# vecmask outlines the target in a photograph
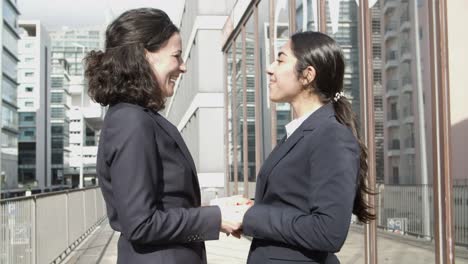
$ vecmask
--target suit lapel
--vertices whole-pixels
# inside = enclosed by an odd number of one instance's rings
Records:
[[[262,165],[258,173],[256,184],[255,199],[256,201],[260,201],[262,199],[261,190],[264,188],[263,185],[266,182],[263,180],[264,176],[262,176],[266,166],[265,167],[265,164],[273,153],[277,151],[280,146],[284,143],[287,138],[286,134],[270,153],[270,154],[264,164],[264,165]]]
[[[265,162],[259,174],[261,181],[260,185],[258,189],[259,200],[262,200],[266,187],[269,175],[273,169],[279,162],[303,137],[303,132],[298,129],[287,139],[281,144],[276,147],[271,153]]]
[[[314,129],[322,123],[323,119],[328,118],[335,115],[334,108],[332,103],[328,103],[315,111],[312,115],[308,117],[294,133],[286,140],[286,137],[282,140],[283,144],[278,144],[278,146],[273,150],[265,161],[261,169],[257,178],[256,201],[262,201],[267,185],[268,178],[274,168],[285,155],[302,139],[304,135],[304,131],[310,131]]]
[[[190,153],[184,141],[176,127],[171,124],[168,120],[163,117],[158,113],[153,113],[153,115],[151,115],[160,127],[175,141],[182,153],[185,159],[188,163],[190,166],[192,170],[194,175],[197,176],[196,172],[196,168],[194,162]],[[198,177],[196,177],[195,176],[197,185],[199,184],[198,181]]]

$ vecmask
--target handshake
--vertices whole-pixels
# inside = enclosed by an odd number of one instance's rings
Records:
[[[216,205],[220,207],[222,220],[221,225],[221,232],[222,232],[229,236],[230,234],[237,238],[240,238],[242,233],[242,224],[243,218],[248,209],[255,203],[252,200],[245,198],[241,195],[215,199],[210,202],[210,205]]]

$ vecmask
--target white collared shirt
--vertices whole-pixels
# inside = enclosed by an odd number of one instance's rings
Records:
[[[288,139],[294,132],[315,110],[312,111],[307,113],[300,117],[293,120],[287,124],[285,125],[287,136]]]

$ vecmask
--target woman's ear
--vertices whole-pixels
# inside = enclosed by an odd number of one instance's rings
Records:
[[[151,52],[150,52],[146,49],[144,49],[145,57],[146,58],[148,62],[153,63],[154,63],[155,58],[154,57]]]
[[[308,86],[309,85],[315,80],[316,74],[315,68],[311,67],[313,66],[308,66],[307,68],[303,70],[302,83],[304,86]]]

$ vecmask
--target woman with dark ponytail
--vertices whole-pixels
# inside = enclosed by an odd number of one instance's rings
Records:
[[[179,31],[163,11],[149,8],[142,8],[127,11],[110,24],[106,31],[106,42],[105,51],[93,51],[85,57],[86,69],[85,74],[89,83],[89,94],[97,102],[104,106],[109,106],[102,128],[97,157],[97,172],[111,227],[121,233],[118,243],[118,256],[117,263],[128,264],[165,263],[163,264],[188,263],[202,264],[207,262],[204,241],[218,239],[220,230],[229,234],[241,224],[226,220],[217,206],[201,207],[200,192],[195,165],[186,145],[176,127],[157,112],[164,107],[165,99],[173,95],[175,83],[179,76],[187,71],[181,56],[181,41]]]
[[[303,32],[294,34],[286,44],[281,48],[276,61],[271,64],[267,72],[270,76],[270,99],[274,102],[286,102],[291,104],[295,119],[286,125],[287,134],[271,153],[263,165],[258,176],[254,206],[244,214],[242,232],[254,238],[250,249],[248,263],[295,263],[303,261],[309,263],[340,263],[334,253],[340,250],[347,235],[353,212],[361,222],[367,222],[375,218],[366,202],[365,196],[372,193],[367,186],[367,155],[366,148],[359,137],[356,116],[352,111],[350,103],[343,93],[344,63],[342,51],[333,39],[319,32]]]

